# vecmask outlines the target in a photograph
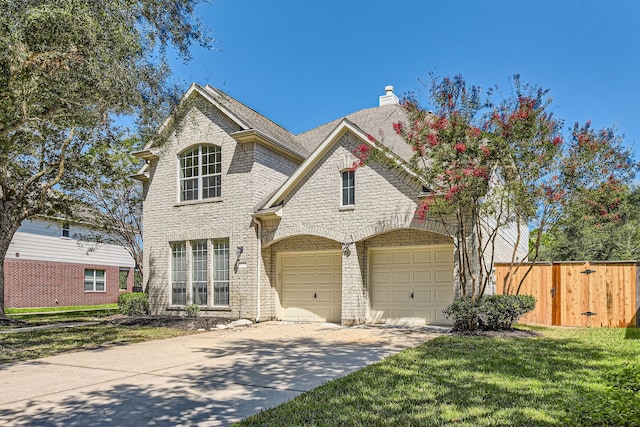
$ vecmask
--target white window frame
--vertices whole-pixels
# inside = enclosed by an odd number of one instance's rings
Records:
[[[230,255],[229,238],[222,239],[213,239],[213,253],[212,260],[213,266],[212,271],[213,281],[212,292],[213,296],[212,301],[214,307],[228,307],[230,298]]]
[[[187,251],[186,242],[175,242],[171,244],[171,278],[170,297],[171,305],[187,305]],[[182,289],[181,293],[184,297],[184,301],[176,301],[175,295],[177,289]],[[178,259],[177,255],[181,255],[182,256]]]
[[[188,149],[179,155],[179,198],[180,202],[200,201],[208,199],[221,197],[222,164],[221,159],[221,147],[213,144],[204,144]],[[191,184],[191,189],[186,187]]]
[[[102,269],[97,269],[86,268],[84,271],[84,289],[85,293],[102,293],[106,292],[106,271]],[[102,273],[102,290],[99,290],[98,287],[99,282],[97,276],[99,271],[103,272]],[[92,272],[90,281],[87,280],[87,272]],[[87,290],[87,284],[91,285],[92,289]]]
[[[209,274],[208,263],[208,244],[207,240],[199,240],[191,243],[191,271],[192,303],[202,306],[208,305],[208,278]]]
[[[355,171],[349,169],[341,171],[341,206],[346,206],[351,207],[355,205]],[[349,183],[349,176],[352,177]]]

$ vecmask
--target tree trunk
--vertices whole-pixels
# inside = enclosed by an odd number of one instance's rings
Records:
[[[7,211],[4,211],[0,217],[0,294],[0,318],[6,318],[5,311],[5,258],[14,235],[20,226],[22,221],[22,219],[18,222],[13,219]]]

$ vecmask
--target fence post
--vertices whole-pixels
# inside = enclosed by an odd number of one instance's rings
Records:
[[[635,324],[636,328],[640,328],[640,269],[638,268],[638,264],[636,264],[635,267],[636,272],[635,283],[636,299],[635,297],[636,303]]]
[[[561,290],[560,269],[560,265],[556,263],[552,263],[552,289],[554,289],[554,293],[552,299],[552,325],[557,326],[561,326],[561,306],[560,301],[562,289]]]

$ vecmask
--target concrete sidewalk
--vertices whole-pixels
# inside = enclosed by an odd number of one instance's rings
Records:
[[[329,380],[342,376],[404,349],[415,346],[444,332],[447,328],[396,328],[371,326],[347,328],[324,324],[294,324],[268,322],[246,327],[210,332],[164,340],[65,354],[31,361],[0,365],[0,424],[14,425],[63,426],[226,425],[286,401]]]

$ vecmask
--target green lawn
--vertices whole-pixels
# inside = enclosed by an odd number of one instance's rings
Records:
[[[36,326],[55,323],[82,322],[97,320],[104,317],[119,313],[118,304],[103,304],[105,305],[88,306],[66,307],[31,308],[19,309],[11,309],[7,310],[7,317],[28,323],[28,326]],[[14,327],[16,326],[9,326],[7,327],[0,327],[0,330]]]
[[[14,308],[6,308],[4,312],[8,315],[16,315],[32,313],[60,312],[63,311],[77,311],[100,310],[118,310],[118,303],[111,303],[109,304],[94,305],[84,306],[65,306],[43,307]]]
[[[0,333],[0,364],[26,360],[58,354],[63,352],[83,350],[107,346],[131,343],[172,337],[191,333],[187,331],[168,328],[118,326],[106,324],[89,326],[6,333]],[[36,326],[59,323],[68,323],[98,320],[102,318],[119,312],[117,304],[109,304],[98,306],[68,307],[54,307],[57,311],[39,308],[33,310],[40,314],[34,314],[32,309],[16,309],[25,312],[21,313],[12,313],[8,317],[26,322],[28,326]],[[4,329],[13,329],[15,326],[0,327],[0,331]]]
[[[245,420],[240,426],[273,426],[290,425],[339,426],[556,426],[573,425],[596,426],[640,426],[640,329],[596,329],[540,328],[543,338],[500,338],[444,336],[402,353],[343,378],[326,384],[287,403]]]

